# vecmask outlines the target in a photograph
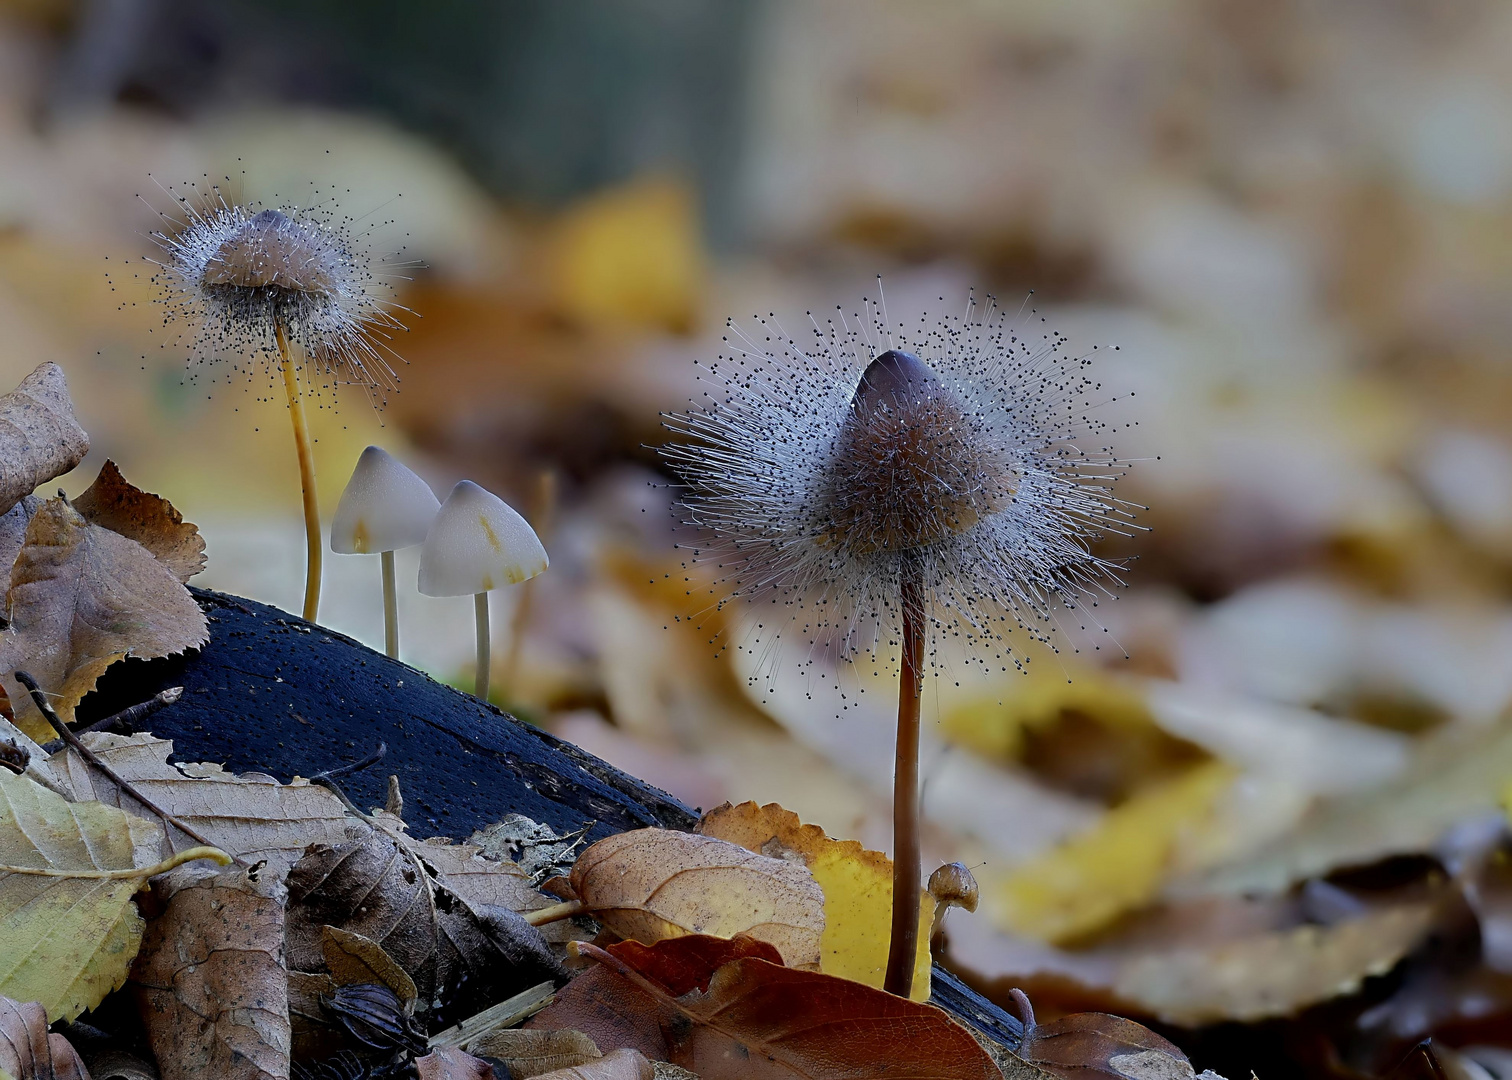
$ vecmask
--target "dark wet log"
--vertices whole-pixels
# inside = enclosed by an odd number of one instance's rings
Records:
[[[211,639],[205,649],[176,658],[116,663],[76,711],[79,722],[89,724],[174,686],[184,686],[182,700],[151,715],[144,726],[174,743],[175,762],[218,762],[234,772],[261,771],[283,781],[336,768],[364,757],[382,741],[389,750],[374,767],[341,777],[341,787],[359,808],[383,805],[389,775],[397,774],[405,801],[405,817],[414,835],[462,837],[515,812],[567,833],[592,822],[591,838],[645,826],[689,828],[698,816],[677,799],[544,732],[344,636],[254,601],[205,590],[192,590],[210,621]],[[972,1026],[1015,1047],[1022,1029],[1018,1022],[937,967],[934,1000]]]

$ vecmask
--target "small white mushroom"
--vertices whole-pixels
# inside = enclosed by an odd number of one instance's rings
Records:
[[[394,560],[393,551],[423,542],[440,508],[439,500],[420,477],[376,445],[365,448],[341,497],[331,528],[331,550],[344,554],[380,553],[381,558],[385,620],[386,653],[392,658],[398,658],[398,631]]]
[[[419,592],[432,596],[475,595],[477,646],[476,696],[487,699],[490,656],[487,592],[504,585],[520,583],[541,573],[550,563],[535,531],[511,506],[473,482],[464,480],[457,483],[431,524],[422,549],[418,580]]]

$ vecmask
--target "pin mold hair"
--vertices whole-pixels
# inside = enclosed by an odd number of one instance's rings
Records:
[[[663,457],[687,485],[679,516],[703,538],[685,549],[712,575],[718,604],[737,597],[757,604],[755,649],[797,630],[807,647],[807,661],[887,657],[898,644],[905,581],[921,582],[924,611],[933,634],[965,638],[965,661],[1019,663],[1006,635],[1016,627],[1054,648],[1057,620],[1116,594],[1121,566],[1090,551],[1104,533],[1129,533],[1137,506],[1114,497],[1112,484],[1129,468],[1105,441],[1117,427],[1095,415],[1108,396],[1092,372],[1095,351],[1078,355],[1036,315],[1013,316],[972,296],[960,313],[921,318],[915,333],[892,331],[880,304],[821,322],[810,313],[812,339],[800,344],[768,315],[753,335],[731,323],[722,354],[699,373],[707,388],[689,411],[665,415],[664,424],[680,438],[662,449]]]
[[[151,234],[163,253],[152,276],[167,312],[165,322],[184,326],[192,366],[227,359],[237,372],[246,358],[262,362],[271,374],[280,357],[275,335],[279,327],[310,361],[304,373],[306,381],[361,386],[375,404],[382,404],[399,381],[391,362],[400,360],[388,343],[394,331],[403,330],[391,280],[406,263],[376,257],[370,248],[371,228],[341,216],[333,200],[316,192],[313,205],[271,207],[229,201],[216,186],[207,195],[164,188],[176,203],[174,214],[162,213],[163,227]]]

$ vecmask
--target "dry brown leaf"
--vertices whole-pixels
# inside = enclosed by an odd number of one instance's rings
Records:
[[[37,487],[77,466],[89,450],[89,438],[75,418],[63,371],[58,365],[50,362],[39,366],[12,391],[0,398],[0,512],[8,510]]]
[[[144,733],[128,736],[90,732],[81,738],[87,747],[144,796],[229,853],[250,863],[267,860],[270,872],[279,875],[300,858],[311,843],[345,844],[348,829],[357,825],[331,791],[299,778],[286,786],[263,774],[231,774],[216,764],[169,764],[172,742]],[[66,784],[76,800],[122,805],[122,796],[111,781],[85,763],[74,750],[64,748],[47,760],[51,768]],[[140,812],[129,796],[125,798],[125,809]]]
[[[603,1056],[593,1040],[582,1032],[571,1030],[542,1030],[513,1028],[495,1031],[479,1038],[465,1048],[472,1053],[504,1061],[513,1080],[526,1080],[555,1070],[571,1068],[597,1060]]]
[[[591,1062],[538,1074],[540,1080],[655,1080],[655,1073],[651,1062],[643,1055],[632,1049],[618,1049]]]
[[[264,871],[255,877],[240,868],[212,874],[179,872],[160,887],[167,904],[149,926],[132,975],[147,1034],[164,1080],[193,1080],[212,1076],[220,1080],[288,1080],[291,1042],[287,978],[283,959],[285,891],[277,876]]]
[[[29,523],[24,544],[12,570],[8,598],[10,627],[0,644],[0,682],[8,694],[18,726],[40,742],[54,737],[48,725],[12,672],[26,670],[48,694],[53,707],[65,722],[72,722],[74,708],[109,664],[127,656],[146,658],[170,656],[208,641],[207,619],[181,582],[140,544],[89,523],[62,500],[45,501]]]
[[[194,524],[184,522],[180,513],[164,498],[138,489],[125,480],[113,460],[107,460],[92,485],[73,502],[74,508],[90,522],[136,541],[148,550],[184,583],[205,567],[205,541]]]
[[[579,856],[569,880],[578,899],[607,927],[620,936],[648,943],[686,934],[706,934],[728,938],[744,934],[774,944],[789,967],[812,969],[820,966],[820,939],[824,929],[824,894],[803,863],[762,856],[725,841],[689,833],[650,828],[616,834],[592,845]]]
[[[491,1065],[458,1049],[442,1048],[415,1060],[415,1070],[419,1080],[494,1080],[494,1073]]]
[[[32,517],[43,500],[29,495],[20,500],[0,518],[0,571],[8,587],[10,571],[24,543],[26,532]]]
[[[417,989],[412,979],[377,943],[360,934],[327,925],[323,927],[322,950],[326,966],[338,985],[376,983],[389,987],[408,1010],[412,1009],[417,997]]]
[[[438,933],[436,908],[429,881],[421,866],[390,835],[364,828],[358,836],[337,846],[316,845],[288,873],[287,963],[291,969],[317,973],[325,967],[324,942],[327,925],[349,930],[377,943],[412,979],[421,996],[429,999],[437,985]]]
[[[471,844],[451,844],[435,840],[415,841],[405,833],[398,837],[407,850],[423,862],[437,884],[461,901],[476,916],[485,922],[484,909],[499,908],[522,913],[551,906],[558,901],[539,892],[532,884],[528,873],[512,860],[483,857],[480,848]],[[544,940],[560,943],[586,936],[569,921],[564,920],[539,928]]]
[[[665,965],[686,975],[686,960],[698,946],[687,938],[672,938],[642,950],[580,948],[603,965],[580,976],[559,993],[556,1003],[532,1019],[530,1027],[580,1029],[601,1046],[633,1047],[653,1060],[665,1060],[693,1071],[705,1080],[792,1080],[886,1075],[897,1080],[1002,1080],[998,1068],[970,1034],[939,1009],[838,977],[783,967],[750,955],[725,964],[711,974],[706,993],[697,989],[675,998],[655,973]],[[643,974],[626,963],[628,956],[646,970]]]
[[[1088,1012],[1069,1015],[1049,1024],[1032,1026],[1025,1034],[1017,1055],[1019,1059],[1054,1076],[1070,1080],[1099,1076],[1120,1080],[1181,1080],[1194,1077],[1194,1070],[1183,1052],[1173,1044],[1144,1026],[1124,1018],[1103,1013]]]
[[[47,1013],[38,1002],[22,1003],[0,995],[0,1076],[13,1080],[90,1080],[89,1074],[75,1049],[63,1035],[48,1033]]]
[[[1396,965],[1426,935],[1434,923],[1434,904],[1413,903],[1381,910],[1327,926],[1309,924],[1205,947],[1169,948],[1148,953],[1122,964],[1113,984],[1114,993],[1166,1022],[1191,1026],[1228,1020],[1251,1021],[1290,1014],[1306,1007],[1356,990],[1366,977],[1382,974]]]

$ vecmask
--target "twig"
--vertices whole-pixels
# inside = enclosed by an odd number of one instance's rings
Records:
[[[386,743],[380,742],[376,749],[360,760],[349,764],[320,772],[309,778],[312,782],[319,783],[361,771],[379,762],[386,756],[387,748]]]
[[[43,691],[28,673],[18,670],[13,675],[28,691],[37,707],[47,721],[69,746],[77,752],[86,762],[95,767],[119,788],[165,822],[205,847],[216,847],[211,841],[139,792],[80,741],[79,737],[63,723],[50,706]],[[243,859],[233,857],[239,865],[247,865]],[[168,839],[171,850],[172,840],[170,832]]]
[[[184,687],[180,686],[165,689],[146,701],[129,707],[105,718],[83,727],[74,729],[76,734],[105,730],[116,727],[134,728],[137,722],[180,700],[184,692]]]

